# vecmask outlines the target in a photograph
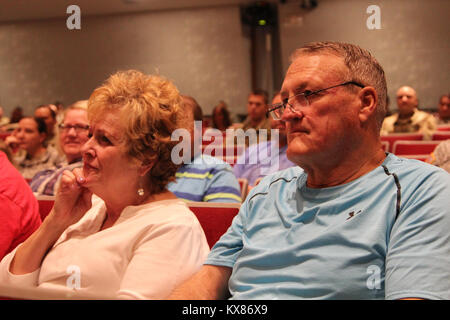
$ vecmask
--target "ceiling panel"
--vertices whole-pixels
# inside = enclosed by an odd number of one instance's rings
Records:
[[[74,4],[79,6],[82,15],[98,15],[122,13],[187,8],[242,4],[256,2],[253,0],[79,0],[75,1],[59,0],[0,0],[0,22],[6,22],[28,20],[44,19],[70,16],[66,12],[67,7]]]

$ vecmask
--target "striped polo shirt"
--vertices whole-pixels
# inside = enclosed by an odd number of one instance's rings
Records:
[[[176,172],[176,181],[169,184],[168,189],[178,197],[187,201],[210,202],[232,202],[241,203],[240,191],[240,187],[237,179],[233,173],[230,165],[214,157],[198,155],[191,163],[185,164]]]

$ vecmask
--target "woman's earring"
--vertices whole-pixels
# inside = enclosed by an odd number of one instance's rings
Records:
[[[139,183],[139,187],[137,191],[137,193],[140,197],[144,196],[145,191],[144,190],[142,186],[142,182],[140,179]]]

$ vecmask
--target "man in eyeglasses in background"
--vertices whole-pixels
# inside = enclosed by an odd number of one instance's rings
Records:
[[[408,86],[403,86],[397,90],[396,97],[398,109],[398,112],[384,119],[381,131],[382,136],[392,133],[424,133],[424,140],[430,140],[433,132],[436,130],[437,126],[436,121],[433,115],[424,111],[418,110],[418,100],[416,91],[412,88]]]
[[[273,106],[269,110],[273,117],[285,121],[288,135],[288,158],[298,165],[266,177],[250,192],[229,229],[215,245],[200,271],[171,294],[171,299],[326,299],[401,299],[405,298],[450,299],[450,200],[447,193],[450,188],[450,174],[422,162],[399,158],[382,150],[379,134],[386,107],[386,82],[383,69],[368,51],[354,45],[334,42],[309,43],[295,52],[281,88],[283,103]]]
[[[34,193],[38,195],[55,195],[59,185],[63,170],[72,170],[83,165],[82,160],[81,148],[89,138],[89,127],[87,115],[87,100],[82,100],[73,104],[66,109],[62,123],[58,125],[59,135],[59,147],[61,152],[65,157],[65,161],[57,167],[41,171],[35,175],[30,183],[31,188]]]

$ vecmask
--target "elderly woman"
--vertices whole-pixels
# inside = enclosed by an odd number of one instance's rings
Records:
[[[41,118],[25,117],[19,121],[17,129],[11,135],[6,138],[7,145],[12,149],[19,149],[13,156],[14,162],[19,171],[26,180],[31,180],[36,173],[42,170],[53,167],[59,164],[62,160],[56,149],[50,146],[46,147],[45,142],[47,136],[45,123]]]
[[[148,76],[136,71],[118,72],[110,77],[105,84],[95,90],[89,99],[88,114],[90,125],[90,138],[82,149],[84,167],[64,172],[53,209],[36,232],[21,245],[3,259],[0,265],[0,283],[4,283],[58,290],[62,296],[73,290],[86,295],[104,298],[132,298],[161,299],[166,297],[173,288],[185,280],[200,268],[209,250],[205,236],[199,222],[183,201],[175,197],[166,187],[169,181],[174,180],[177,167],[171,160],[171,151],[177,142],[171,140],[172,131],[183,125],[183,110],[180,95],[173,84],[157,76]]]
[[[62,121],[59,125],[57,134],[60,148],[65,157],[65,161],[56,167],[40,171],[35,175],[30,183],[31,188],[34,193],[38,195],[55,195],[60,183],[63,171],[66,170],[72,170],[83,165],[82,160],[81,148],[89,138],[89,127],[87,113],[87,100],[83,100],[75,103],[68,107],[65,112]]]

